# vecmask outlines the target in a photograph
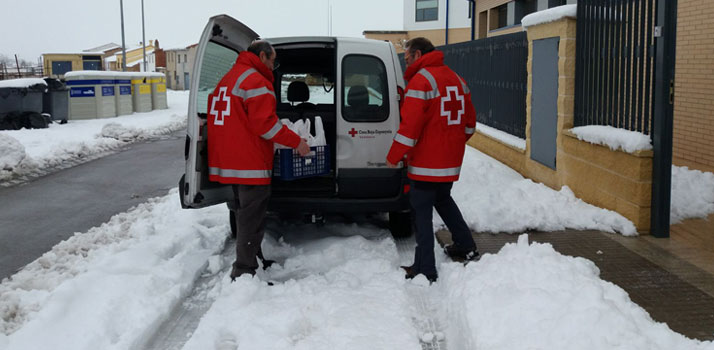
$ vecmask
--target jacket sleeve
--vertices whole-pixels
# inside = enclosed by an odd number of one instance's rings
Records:
[[[387,156],[387,160],[393,164],[397,164],[404,156],[408,152],[415,146],[422,132],[428,117],[426,113],[429,106],[428,94],[431,89],[431,87],[426,79],[416,76],[407,86],[404,102],[401,108],[401,116],[402,118],[398,132],[395,136]]]
[[[248,121],[248,126],[254,134],[266,140],[278,143],[295,149],[300,144],[300,137],[281,123],[275,113],[276,104],[275,95],[271,88],[267,86],[263,86],[258,88],[243,90],[244,106],[246,106],[246,110]]]
[[[476,114],[475,109],[472,103],[470,90],[463,79],[459,77],[461,81],[465,97],[465,109],[466,107],[465,116],[465,143],[472,137],[475,132],[476,128]]]

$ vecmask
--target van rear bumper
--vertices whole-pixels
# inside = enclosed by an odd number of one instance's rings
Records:
[[[268,209],[270,211],[277,212],[300,213],[361,213],[384,212],[390,212],[394,211],[399,212],[409,210],[409,203],[407,195],[401,194],[397,197],[380,199],[371,198],[367,199],[322,198],[271,198]]]

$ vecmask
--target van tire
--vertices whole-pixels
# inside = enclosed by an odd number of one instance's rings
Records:
[[[234,240],[235,239],[237,235],[237,227],[235,211],[229,209],[229,219],[231,232],[231,236]]]
[[[408,212],[389,212],[389,228],[392,235],[396,238],[404,238],[412,236],[412,226],[411,213],[407,211]]]

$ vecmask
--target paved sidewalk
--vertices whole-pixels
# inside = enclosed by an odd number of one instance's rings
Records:
[[[560,232],[528,232],[530,241],[549,243],[561,254],[586,258],[594,262],[601,271],[601,278],[616,284],[629,293],[631,300],[647,310],[654,320],[665,323],[673,330],[688,337],[703,340],[714,340],[714,275],[649,242],[645,237],[630,238],[597,231],[564,231]],[[474,237],[481,253],[496,253],[507,243],[517,242],[518,235],[514,234],[473,233]],[[450,234],[446,231],[438,231],[437,238],[441,244],[450,243]]]

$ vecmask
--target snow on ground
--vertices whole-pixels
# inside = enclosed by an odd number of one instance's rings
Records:
[[[598,268],[589,260],[560,255],[548,244],[528,243],[524,234],[517,244],[507,244],[498,254],[485,254],[480,261],[465,266],[447,261],[440,251],[437,257],[440,280],[434,286],[405,280],[398,265],[403,264],[383,221],[360,223],[329,222],[323,227],[270,220],[263,248],[266,255],[279,263],[254,277],[242,277],[232,284],[228,275],[230,260],[218,257],[229,231],[225,206],[216,206],[201,210],[181,210],[175,191],[112,218],[108,223],[68,239],[0,285],[0,349],[122,349],[141,348],[201,274],[215,274],[219,281],[204,297],[213,302],[183,349],[420,349],[420,334],[412,322],[420,316],[406,290],[417,287],[437,301],[435,318],[441,323],[450,349],[566,349],[714,349],[714,343],[687,339],[654,320],[620,288],[599,278]]]
[[[665,324],[654,322],[646,311],[631,301],[627,293],[616,285],[599,278],[599,269],[589,260],[560,254],[549,244],[529,243],[526,235],[521,235],[517,243],[505,245],[498,254],[487,254],[477,263],[465,266],[455,263],[441,264],[441,281],[435,286],[442,295],[445,305],[442,309],[450,321],[447,336],[450,348],[459,349],[693,349],[714,349],[714,343],[691,340],[673,331]]]
[[[544,185],[525,178],[510,168],[473,148],[467,147],[459,181],[454,184],[452,195],[459,206],[465,219],[473,231],[485,232],[521,232],[529,230],[552,231],[567,229],[593,229],[630,235],[637,235],[634,224],[616,212],[592,206],[575,197],[572,191],[566,185],[558,192]],[[435,216],[434,225],[440,228],[444,224],[439,217]]]
[[[66,124],[50,124],[48,129],[0,130],[0,146],[3,152],[0,156],[0,184],[16,178],[41,174],[48,169],[69,164],[75,165],[119,149],[134,141],[146,139],[166,134],[185,128],[188,99],[188,91],[167,91],[167,96],[169,109],[109,118],[82,120],[71,120]],[[23,148],[13,147],[6,151],[5,145],[13,143],[12,138],[21,144]]]
[[[688,218],[705,218],[710,214],[714,213],[714,173],[691,170],[687,167],[672,166],[672,186],[671,199],[670,222],[674,224]]]
[[[133,349],[153,332],[167,314],[193,288],[193,282],[205,267],[207,259],[221,249],[228,228],[226,208],[217,206],[201,210],[181,210],[175,188],[167,196],[151,200],[127,212],[112,217],[110,221],[85,233],[78,233],[59,244],[0,285],[0,349]]]
[[[571,130],[577,137],[580,140],[609,147],[612,150],[621,150],[628,153],[632,153],[643,150],[651,150],[652,146],[650,136],[639,132],[619,128],[615,128],[611,126],[589,125],[591,126],[585,126],[572,128]]]

